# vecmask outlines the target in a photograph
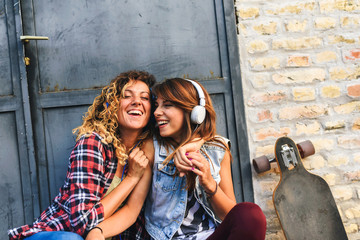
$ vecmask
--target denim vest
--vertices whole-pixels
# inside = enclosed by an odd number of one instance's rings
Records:
[[[154,137],[154,146],[155,150],[153,170],[152,185],[148,196],[146,200],[145,211],[145,226],[147,231],[154,239],[159,240],[171,239],[182,223],[185,215],[188,193],[186,189],[186,177],[179,177],[179,175],[175,175],[176,169],[173,158],[165,167],[162,163],[165,159],[172,152],[169,148],[169,154],[163,145],[159,145],[158,141]],[[210,163],[211,174],[217,183],[221,181],[220,174],[220,165],[225,153],[225,149],[221,147],[219,143],[207,143],[202,146],[200,151],[203,155]],[[215,215],[211,206],[206,197],[206,193],[199,183],[198,177],[196,179],[194,195],[198,202],[213,219],[216,225],[222,222]],[[230,145],[229,140],[221,137],[221,140]]]

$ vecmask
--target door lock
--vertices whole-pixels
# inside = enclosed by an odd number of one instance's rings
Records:
[[[24,57],[24,61],[26,66],[29,66],[30,64],[30,58],[28,57]]]

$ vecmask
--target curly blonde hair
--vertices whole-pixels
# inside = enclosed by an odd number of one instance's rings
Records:
[[[120,99],[124,97],[124,92],[130,81],[143,81],[150,89],[155,83],[155,77],[147,72],[134,70],[122,73],[113,79],[108,86],[104,87],[100,95],[95,98],[93,103],[89,108],[83,119],[83,124],[73,130],[73,134],[76,134],[78,140],[83,135],[89,135],[95,132],[102,137],[102,142],[106,144],[112,144],[115,149],[115,155],[121,165],[125,165],[128,155],[126,148],[121,138],[117,113],[118,112]],[[138,138],[139,141],[146,138],[151,135],[151,125],[148,123],[143,132]]]

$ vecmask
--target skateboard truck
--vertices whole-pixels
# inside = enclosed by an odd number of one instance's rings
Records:
[[[290,147],[292,146],[285,143],[280,146],[281,145],[279,145],[281,153],[279,158],[283,158],[284,165],[285,165],[288,169],[291,162],[295,168],[295,166],[299,164],[297,161],[296,155],[295,150],[296,152],[296,148]],[[257,173],[262,173],[271,169],[271,163],[276,162],[276,158],[269,159],[267,156],[264,155],[253,159],[253,164],[254,168]],[[306,158],[306,157],[314,154],[315,150],[314,146],[311,141],[307,140],[296,144],[301,158]]]
[[[283,160],[284,164],[288,169],[290,165],[290,162],[294,167],[298,164],[296,156],[293,148],[286,144],[285,144],[281,146],[282,151],[281,149],[282,160]]]

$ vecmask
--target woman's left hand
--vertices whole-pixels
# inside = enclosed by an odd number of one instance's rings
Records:
[[[189,158],[188,154],[191,152],[195,152],[199,150],[204,143],[204,140],[200,138],[195,138],[195,139],[181,147],[175,152],[174,158],[174,162],[177,168],[180,173],[180,177],[184,176],[187,171],[191,171],[193,165],[189,159]]]
[[[213,177],[212,177],[210,168],[210,164],[204,156],[198,151],[196,152],[192,152],[188,153],[187,158],[191,161],[192,165],[192,172],[193,172],[199,177],[199,181],[202,186],[206,192],[214,192],[217,184]]]

